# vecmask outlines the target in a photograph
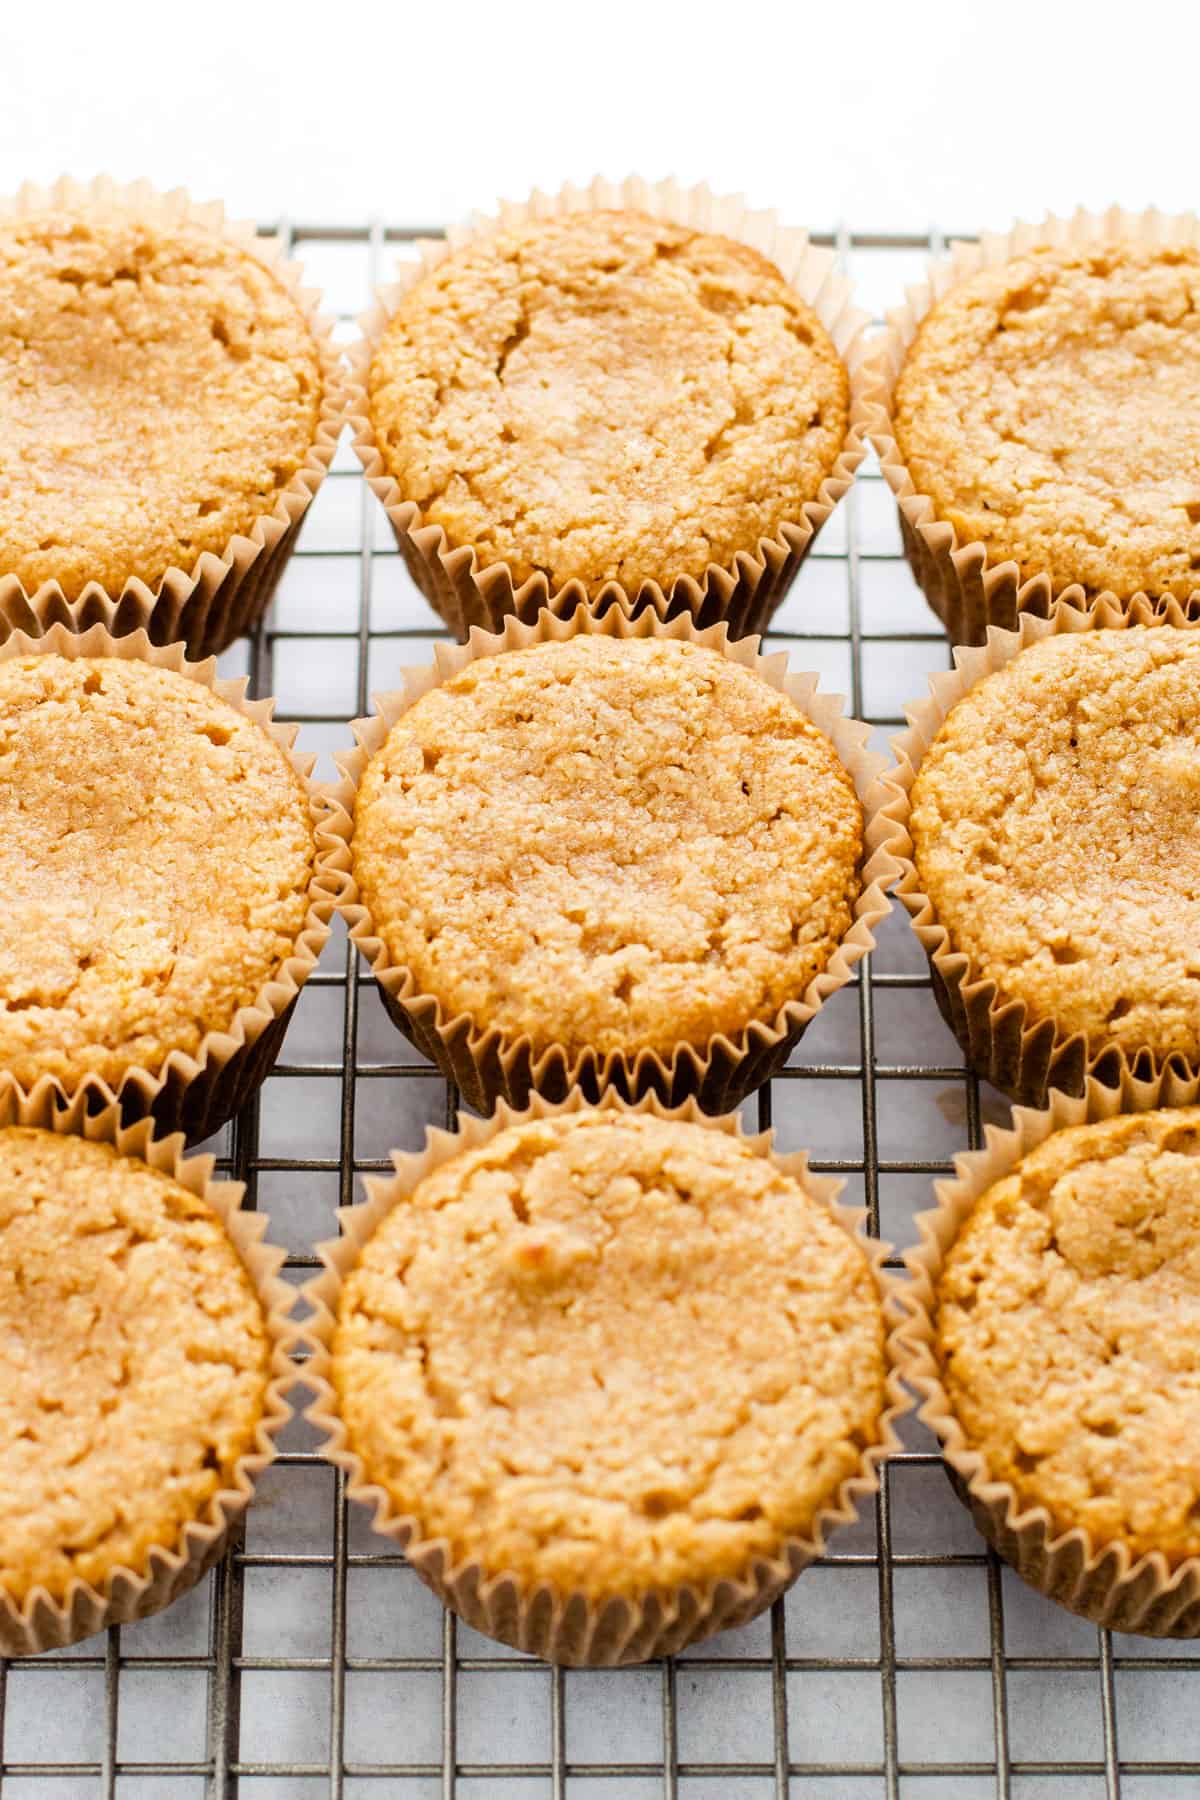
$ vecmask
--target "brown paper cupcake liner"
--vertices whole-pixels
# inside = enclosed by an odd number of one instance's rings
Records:
[[[50,653],[69,658],[115,657],[169,669],[205,686],[254,722],[282,749],[307,791],[315,845],[305,922],[289,955],[249,1003],[238,1008],[224,1030],[208,1030],[193,1055],[175,1048],[157,1070],[131,1065],[114,1091],[99,1077],[89,1074],[70,1086],[51,1078],[64,1100],[77,1091],[87,1094],[90,1107],[104,1108],[115,1096],[126,1125],[149,1115],[160,1132],[182,1131],[191,1143],[207,1138],[231,1118],[258,1088],[277,1058],[295,1003],[329,936],[331,917],[350,883],[345,875],[345,835],[350,827],[339,809],[329,806],[324,789],[309,779],[314,759],[295,750],[298,727],[273,722],[274,701],[247,698],[245,681],[218,680],[214,658],[197,664],[186,659],[183,644],[153,645],[149,640],[145,620],[134,630],[131,609],[126,634],[114,637],[99,623],[81,634],[55,624],[38,636],[16,631],[0,644],[0,661]]]
[[[287,1398],[297,1373],[292,1355],[300,1334],[290,1317],[296,1293],[277,1276],[285,1254],[265,1241],[266,1215],[242,1210],[243,1184],[211,1180],[211,1156],[184,1157],[182,1136],[158,1137],[150,1120],[123,1126],[118,1106],[92,1111],[82,1091],[66,1103],[55,1084],[45,1079],[25,1094],[8,1078],[0,1075],[0,1127],[27,1126],[113,1145],[122,1155],[137,1157],[206,1201],[220,1219],[261,1301],[271,1351],[269,1383],[253,1449],[235,1463],[230,1485],[221,1489],[172,1542],[153,1546],[137,1567],[116,1566],[101,1586],[76,1578],[60,1600],[37,1586],[20,1603],[0,1589],[0,1656],[24,1656],[71,1645],[111,1625],[126,1624],[156,1613],[193,1587],[221,1556],[252,1499],[257,1480],[275,1457],[277,1437],[293,1414]]]
[[[805,1185],[868,1252],[889,1327],[887,1399],[876,1442],[864,1450],[860,1466],[819,1514],[810,1536],[785,1538],[775,1556],[755,1559],[740,1577],[600,1600],[544,1582],[533,1587],[509,1571],[489,1576],[477,1560],[454,1563],[446,1540],[425,1538],[419,1518],[396,1512],[385,1490],[367,1480],[361,1460],[350,1445],[330,1378],[332,1337],[340,1288],[365,1244],[387,1214],[434,1169],[515,1124],[593,1109],[577,1089],[561,1104],[534,1095],[527,1110],[518,1113],[502,1102],[490,1121],[460,1116],[456,1134],[427,1127],[425,1150],[415,1154],[393,1153],[394,1176],[366,1181],[367,1201],[338,1212],[343,1235],[318,1247],[326,1271],[301,1291],[315,1311],[303,1328],[313,1350],[302,1376],[315,1395],[305,1417],[326,1436],[322,1453],[347,1475],[347,1495],[373,1508],[375,1529],[399,1544],[418,1576],[446,1606],[473,1628],[512,1647],[567,1666],[620,1666],[675,1652],[718,1631],[742,1625],[767,1608],[824,1549],[829,1532],[856,1519],[861,1503],[879,1488],[878,1465],[900,1447],[894,1425],[911,1404],[894,1369],[891,1328],[902,1315],[896,1297],[897,1282],[883,1267],[889,1246],[863,1233],[865,1214],[835,1204],[842,1182],[809,1173],[806,1153],[783,1155],[771,1150],[771,1133],[748,1136],[736,1117],[710,1118],[689,1101],[670,1109],[648,1095],[632,1107],[608,1094],[598,1110],[642,1113],[694,1123],[741,1138]]]
[[[888,844],[903,870],[895,892],[905,907],[930,964],[933,990],[939,1009],[959,1043],[970,1068],[1013,1100],[1031,1107],[1045,1107],[1051,1090],[1080,1095],[1089,1076],[1116,1090],[1128,1076],[1152,1080],[1168,1067],[1185,1079],[1192,1071],[1182,1054],[1158,1060],[1148,1048],[1131,1057],[1116,1043],[1091,1050],[1084,1032],[1071,1033],[1050,1018],[1030,1025],[1024,1001],[1004,998],[993,980],[985,979],[966,954],[956,949],[922,883],[909,830],[912,787],[927,751],[952,707],[974,686],[1034,642],[1058,633],[1161,624],[1193,629],[1200,621],[1200,595],[1184,605],[1168,597],[1152,602],[1142,595],[1125,604],[1106,595],[1087,602],[1077,586],[1053,604],[1049,618],[1022,612],[1015,632],[989,627],[986,646],[955,651],[956,669],[930,677],[931,697],[908,707],[909,729],[892,740],[897,766],[884,774],[881,785],[889,792],[881,816],[895,831]]]
[[[829,961],[800,998],[787,1002],[770,1022],[754,1021],[735,1036],[715,1034],[703,1048],[681,1043],[666,1060],[653,1051],[572,1053],[557,1045],[536,1053],[528,1036],[512,1039],[496,1028],[480,1029],[466,1013],[448,1018],[436,996],[422,991],[409,967],[393,962],[352,882],[340,905],[352,938],[376,976],[384,1006],[401,1031],[455,1083],[469,1106],[487,1112],[498,1098],[523,1107],[533,1091],[558,1101],[577,1086],[593,1099],[610,1086],[627,1099],[652,1091],[669,1105],[694,1096],[707,1112],[727,1112],[779,1070],[824,1001],[850,979],[854,965],[874,947],[873,929],[891,908],[886,892],[900,870],[888,843],[896,828],[881,815],[888,792],[878,780],[886,760],[865,750],[868,727],[841,716],[842,698],[818,693],[816,675],[788,675],[783,655],[759,656],[757,638],[733,641],[723,624],[700,630],[685,612],[664,621],[649,608],[631,615],[618,605],[600,616],[582,605],[569,619],[544,611],[535,625],[509,617],[498,635],[474,629],[466,646],[436,645],[434,665],[405,671],[404,688],[374,697],[376,715],[352,724],[358,748],[337,758],[345,779],[330,795],[337,835],[347,847],[338,853],[338,867],[351,875],[349,843],[357,788],[367,764],[399,717],[423,695],[478,658],[588,633],[612,637],[673,639],[701,644],[752,670],[790,699],[829,739],[853,781],[864,811],[863,889],[855,903],[852,926]]]
[[[327,474],[345,418],[347,391],[340,351],[332,340],[333,321],[319,311],[320,294],[303,286],[300,266],[286,258],[277,240],[259,238],[252,224],[227,220],[220,203],[196,204],[181,190],[161,193],[144,180],[123,187],[102,176],[86,185],[64,177],[48,190],[26,183],[14,198],[0,202],[0,219],[58,207],[132,212],[167,224],[187,221],[223,237],[260,260],[285,287],[302,312],[316,348],[321,368],[322,399],[315,436],[305,461],[246,533],[233,536],[220,555],[205,551],[190,568],[172,567],[153,586],[131,576],[120,592],[109,593],[100,582],[89,583],[77,599],[69,601],[56,581],[45,582],[31,595],[16,576],[0,571],[0,636],[17,630],[37,634],[57,622],[79,632],[100,623],[114,636],[145,628],[153,645],[184,641],[193,660],[217,654],[258,622],[275,591],[309,505]]]
[[[1191,1557],[1173,1568],[1160,1552],[1135,1559],[1124,1543],[1099,1544],[1084,1527],[1060,1531],[1044,1506],[1023,1507],[1012,1484],[990,1477],[984,1456],[969,1445],[944,1387],[934,1345],[937,1285],[948,1253],[979,1197],[1054,1132],[1067,1126],[1104,1121],[1119,1114],[1195,1104],[1200,1091],[1200,1078],[1166,1070],[1151,1080],[1139,1080],[1127,1067],[1114,1088],[1089,1079],[1083,1096],[1052,1095],[1047,1110],[1015,1109],[1012,1129],[986,1128],[987,1148],[955,1158],[956,1178],[936,1183],[937,1205],[917,1218],[921,1242],[904,1256],[912,1281],[901,1290],[908,1317],[895,1334],[901,1376],[922,1398],[920,1417],[939,1437],[951,1482],[982,1535],[1030,1586],[1077,1614],[1112,1630],[1156,1637],[1200,1637],[1200,1557]]]
[[[1069,588],[1043,572],[1022,581],[1019,563],[1000,559],[981,541],[962,542],[953,524],[938,517],[933,498],[918,491],[894,436],[892,405],[896,383],[924,316],[952,287],[981,269],[1006,263],[1040,246],[1066,246],[1134,237],[1150,242],[1200,243],[1200,218],[1194,214],[1128,213],[1116,207],[1099,215],[1080,209],[1068,219],[1051,215],[1039,223],[1018,223],[1004,234],[986,234],[977,242],[954,242],[947,257],[930,263],[925,283],[908,288],[905,303],[889,312],[883,334],[874,340],[863,378],[864,429],[879,456],[881,471],[897,500],[904,550],[918,584],[953,643],[983,645],[989,625],[1012,629],[1023,612],[1046,618],[1053,601]]]
[[[576,578],[554,588],[541,572],[518,584],[507,562],[481,567],[474,547],[452,547],[441,527],[426,522],[418,504],[405,499],[383,461],[369,416],[368,375],[373,354],[404,292],[455,248],[473,239],[533,218],[543,219],[597,208],[634,210],[693,229],[718,234],[747,244],[769,258],[811,306],[829,332],[851,378],[851,415],[844,446],[814,499],[804,504],[801,517],[737,556],[729,567],[711,563],[699,580],[685,575],[663,583],[646,581],[631,594],[618,582],[608,582],[590,602],[597,611],[616,603],[629,610],[651,605],[665,617],[684,611],[702,627],[724,621],[733,637],[763,632],[795,576],[816,535],[850,487],[864,455],[866,316],[852,305],[849,285],[836,271],[834,253],[811,245],[805,232],[780,226],[773,212],[748,210],[740,197],[715,197],[705,185],[686,189],[671,181],[652,184],[634,176],[616,185],[597,178],[584,190],[569,185],[553,196],[536,192],[524,203],[501,203],[495,218],[478,214],[449,232],[445,241],[419,240],[417,263],[401,264],[395,284],[382,290],[360,321],[363,338],[350,349],[351,377],[349,406],[354,444],[372,490],[382,502],[413,581],[461,641],[474,626],[496,632],[509,614],[532,623],[544,607],[566,617],[589,598],[586,585]]]

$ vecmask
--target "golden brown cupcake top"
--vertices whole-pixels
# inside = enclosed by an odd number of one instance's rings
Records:
[[[90,1071],[115,1084],[132,1064],[157,1071],[172,1049],[194,1054],[208,1030],[223,1030],[289,957],[306,918],[314,845],[306,790],[282,749],[263,728],[207,688],[183,675],[137,661],[102,658],[70,660],[50,653],[0,663],[0,1065],[26,1085],[45,1073],[75,1084]]]
[[[353,856],[361,897],[393,963],[411,968],[419,990],[437,996],[446,1017],[467,1013],[478,1027],[576,1050],[661,1052],[774,1018],[786,1001],[800,997],[849,929],[858,888],[863,816],[851,779],[828,740],[789,699],[752,671],[692,642],[582,636],[476,660],[421,698],[398,720],[365,770],[357,798]]]
[[[925,757],[912,791],[911,831],[920,884],[955,949],[968,954],[973,974],[996,982],[1000,999],[1024,1001],[1030,1025],[1052,1018],[1065,1034],[1085,1033],[1090,1052],[1117,1044],[1132,1058],[1140,1050],[1200,1058],[1200,631],[1165,626],[1056,635],[1029,646],[955,704]]]
[[[1141,590],[1184,598],[1200,584],[1200,247],[1119,242],[1038,249],[965,278],[934,304],[918,330],[897,384],[893,407],[895,439],[918,493],[931,496],[937,517],[952,524],[963,541],[983,541],[993,561],[1016,560],[1023,580],[1045,571],[1058,589],[1071,583],[1128,597]]]
[[[414,1514],[425,1537],[448,1539],[451,1559],[601,1597],[737,1575],[793,1535],[806,1535],[879,1437],[884,1398],[884,1331],[878,1289],[863,1250],[798,1180],[723,1131],[675,1121],[592,1113],[516,1125],[438,1168],[387,1213],[340,1292],[332,1371],[351,1446],[401,1514]]]
[[[212,1207],[173,1180],[107,1145],[30,1129],[0,1130],[0,1586],[18,1605],[36,1585],[60,1599],[75,1578],[99,1584],[118,1567],[140,1570],[152,1546],[178,1547],[185,1524],[201,1516],[253,1443],[265,1405],[269,1352],[262,1307],[249,1277]]]
[[[369,407],[380,454],[403,494],[456,546],[472,546],[483,566],[506,562],[518,583],[541,570],[554,587],[576,578],[593,590],[612,579],[631,589],[724,565],[801,517],[841,452],[849,419],[848,376],[823,325],[772,263],[745,245],[627,211],[593,211],[506,227],[455,249],[404,292],[375,352],[369,375]]]
[[[989,1477],[1012,1484],[1023,1506],[1044,1506],[1059,1532],[1083,1526],[1099,1546],[1123,1542],[1134,1556],[1160,1550],[1173,1564],[1200,1553],[1200,1107],[1119,1118],[1055,1133],[979,1199],[949,1253],[938,1286],[936,1345],[946,1391],[970,1447],[982,1453]]]
[[[131,576],[153,585],[174,565],[190,571],[203,552],[223,553],[234,534],[246,534],[304,464],[315,437],[322,395],[319,354],[303,313],[282,283],[256,256],[213,230],[96,207],[17,216],[0,222],[0,575],[17,575],[28,591],[56,579],[73,599],[91,579],[118,593]]]

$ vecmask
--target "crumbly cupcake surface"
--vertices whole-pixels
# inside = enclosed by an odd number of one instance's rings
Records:
[[[893,399],[893,433],[917,492],[931,496],[937,517],[953,524],[963,542],[983,541],[993,561],[1016,560],[1024,580],[1045,571],[1059,588],[1071,583],[1128,598],[1139,591],[1185,598],[1200,583],[1200,248],[1119,242],[1037,250],[963,279],[930,309],[907,356]]]
[[[269,1356],[263,1310],[249,1278],[213,1209],[176,1182],[103,1144],[11,1127],[0,1132],[0,1588],[19,1604],[38,1585],[61,1599],[75,1578],[98,1584],[119,1567],[141,1570],[152,1547],[178,1548],[185,1524],[199,1517],[253,1444],[265,1403]]]
[[[598,211],[515,225],[456,249],[406,291],[375,352],[369,375],[369,405],[379,451],[401,490],[455,546],[473,546],[482,565],[508,562],[518,583],[543,570],[554,587],[576,578],[593,590],[612,579],[633,590],[649,578],[668,588],[677,576],[701,577],[710,563],[725,565],[801,515],[840,455],[849,420],[848,376],[823,325],[771,262],[744,245],[630,212]]]
[[[737,1575],[792,1535],[806,1535],[879,1436],[884,1400],[884,1331],[878,1291],[864,1252],[797,1180],[725,1133],[677,1121],[589,1114],[517,1125],[435,1170],[385,1216],[341,1290],[332,1371],[352,1447],[401,1514],[414,1514],[425,1537],[448,1539],[452,1565],[467,1560],[597,1597]]]
[[[305,920],[314,847],[306,791],[283,751],[264,730],[210,690],[179,674],[133,660],[42,655],[0,664],[0,1065],[26,1084],[47,1073],[72,1084],[91,1071],[115,1084],[132,1064],[157,1071],[172,1049],[195,1053],[206,1031],[224,1029],[288,957]]]
[[[190,571],[203,552],[223,553],[233,535],[247,533],[305,462],[315,436],[323,389],[317,349],[301,309],[277,277],[249,251],[195,224],[156,221],[98,207],[14,217],[0,223],[0,575],[17,575],[29,592],[54,579],[72,599],[93,579],[115,593],[133,576],[153,585],[174,565]]]
[[[1058,1532],[1084,1526],[1097,1544],[1124,1543],[1135,1557],[1158,1549],[1173,1563],[1200,1554],[1200,1107],[1123,1117],[1056,1133],[980,1198],[952,1247],[939,1282],[936,1345],[947,1395],[971,1447],[982,1453],[989,1477],[1011,1483],[1023,1504],[1046,1507]]]
[[[862,844],[862,814],[853,784],[828,739],[787,699],[758,676],[708,648],[671,640],[622,640],[585,635],[477,660],[420,699],[399,719],[365,770],[357,797],[353,855],[361,895],[392,962],[410,967],[419,990],[436,995],[446,1017],[469,1014],[476,1026],[573,1050],[661,1052],[771,1019],[823,969],[851,924]]]
[[[1030,1025],[1052,1018],[1066,1035],[1083,1031],[1093,1052],[1116,1043],[1132,1058],[1140,1050],[1200,1058],[1200,632],[1166,626],[1055,635],[1030,646],[971,690],[953,708],[922,762],[912,793],[911,831],[920,884],[955,949],[968,954],[974,975],[996,981],[1000,1000],[1023,1000]]]

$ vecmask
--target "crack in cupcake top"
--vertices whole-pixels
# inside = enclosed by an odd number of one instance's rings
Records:
[[[193,223],[154,220],[99,207],[24,215],[0,221],[0,575],[16,574],[29,592],[54,579],[72,599],[93,579],[116,594],[132,576],[153,586],[173,565],[190,571],[204,551],[221,554],[234,535],[247,533],[305,462],[315,437],[322,395],[319,354],[301,309],[279,279],[250,251]]]
[[[574,1051],[670,1051],[773,1019],[788,1000],[800,998],[850,928],[859,882],[863,810],[829,739],[788,699],[757,675],[708,648],[672,640],[622,640],[584,635],[474,661],[405,711],[365,769],[356,801],[353,858],[360,894],[393,964],[410,968],[419,990],[437,996],[447,1017],[467,1013],[478,1027]]]
[[[863,1250],[799,1181],[726,1133],[694,1124],[625,1115],[585,1114],[516,1125],[435,1170],[389,1212],[366,1244],[340,1295],[331,1371],[352,1447],[401,1513],[417,1516],[423,1536],[449,1540],[451,1565],[478,1559],[488,1576],[511,1569],[524,1584],[546,1581],[598,1597],[746,1574],[754,1558],[778,1553],[786,1537],[806,1534],[879,1438],[884,1396],[884,1330],[878,1289]]]
[[[1018,999],[1027,1005],[1030,1025],[1051,1018],[1065,1035],[1083,1031],[1091,1053],[1116,1044],[1132,1059],[1141,1050],[1200,1059],[1200,631],[1165,626],[1052,635],[1028,647],[957,701],[926,754],[912,789],[911,832],[919,881],[954,948],[971,958],[972,974],[997,983],[999,1001]]]
[[[186,1523],[199,1518],[253,1445],[265,1404],[269,1354],[262,1307],[236,1251],[210,1206],[173,1180],[107,1145],[24,1128],[0,1129],[0,1588],[19,1604],[38,1584],[60,1599],[75,1578],[101,1585],[118,1566],[141,1571],[153,1546],[178,1549]]]
[[[1023,580],[1049,572],[1057,589],[1077,581],[1093,594],[1107,589],[1126,599],[1139,591],[1185,598],[1200,585],[1200,247],[1155,245],[1130,241],[1037,249],[964,278],[936,301],[921,323],[898,380],[892,409],[894,436],[917,492],[931,496],[937,517],[953,524],[962,542],[983,541],[992,561],[1016,560]]]
[[[270,733],[203,685],[171,670],[118,658],[69,659],[50,654],[0,662],[0,1064],[26,1085],[49,1073],[72,1087],[90,1072],[115,1085],[134,1064],[156,1073],[174,1048],[194,1055],[207,1032],[225,1030],[288,958],[304,925],[315,847],[305,786]]]
[[[368,400],[379,451],[401,490],[455,546],[472,545],[482,565],[508,562],[518,583],[541,570],[555,587],[576,578],[593,590],[609,579],[635,590],[642,581],[702,576],[709,563],[725,565],[801,515],[840,455],[848,425],[848,376],[822,323],[771,263],[747,246],[630,212],[598,211],[507,227],[454,250],[406,290],[373,355]]]
[[[1097,1544],[1124,1543],[1135,1557],[1159,1549],[1173,1565],[1200,1552],[1200,1107],[1129,1116],[1057,1132],[979,1199],[947,1256],[937,1290],[936,1345],[947,1395],[971,1447],[982,1453],[989,1477],[1011,1483],[1023,1506],[1045,1506],[1058,1532],[1084,1526]]]

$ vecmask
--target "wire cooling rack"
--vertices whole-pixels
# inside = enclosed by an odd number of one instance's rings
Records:
[[[161,1616],[50,1656],[0,1666],[0,1800],[351,1800],[769,1800],[979,1800],[996,1795],[1059,1800],[1200,1800],[1200,1647],[1109,1636],[1039,1599],[988,1553],[945,1480],[929,1436],[913,1424],[876,1502],[767,1616],[663,1663],[620,1672],[554,1671],[458,1626],[345,1501],[341,1482],[298,1422],[247,1519],[244,1536],[196,1591]],[[935,1178],[1007,1108],[968,1074],[935,1009],[918,944],[898,909],[879,932],[879,948],[821,1014],[785,1073],[747,1103],[746,1118],[847,1180],[847,1200],[866,1205],[874,1228],[903,1246]],[[456,1098],[390,1026],[340,927],[299,1002],[280,1063],[255,1103],[211,1146],[288,1247],[290,1279],[305,1280],[337,1206],[360,1198],[359,1175],[388,1169],[389,1150],[419,1148],[425,1125],[452,1123]],[[373,690],[395,686],[400,666],[429,659],[438,624],[408,580],[383,517],[344,443],[263,630],[223,660],[295,720],[326,774]],[[882,746],[949,652],[902,559],[892,500],[872,465],[827,527],[778,616],[769,643],[847,698]],[[284,225],[281,230],[341,318],[343,336],[393,257],[429,229]],[[882,312],[943,239],[840,230],[817,239],[836,247],[864,305]]]

